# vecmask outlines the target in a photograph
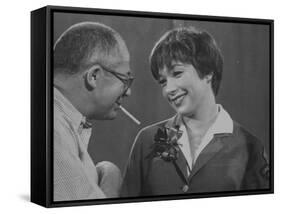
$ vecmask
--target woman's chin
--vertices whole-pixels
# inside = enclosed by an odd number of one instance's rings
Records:
[[[189,117],[193,115],[194,113],[194,111],[193,111],[189,108],[185,106],[182,106],[178,108],[175,108],[176,112],[181,115],[184,116]]]

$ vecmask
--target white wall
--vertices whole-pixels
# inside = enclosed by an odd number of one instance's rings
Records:
[[[206,1],[199,1],[177,0],[169,1],[159,0],[158,4],[150,0],[133,1],[109,0],[96,1],[90,0],[73,1],[29,0],[24,1],[6,0],[1,2],[1,31],[0,35],[1,73],[0,85],[1,101],[1,114],[0,119],[1,131],[0,140],[2,145],[0,159],[1,168],[0,185],[0,204],[1,213],[13,212],[44,213],[116,213],[140,213],[144,212],[165,213],[187,212],[198,213],[214,212],[219,213],[243,213],[247,212],[264,213],[276,210],[281,199],[280,186],[280,142],[281,138],[279,129],[280,125],[280,97],[278,93],[281,89],[279,85],[280,81],[280,47],[281,30],[280,26],[281,16],[277,1],[272,0],[260,1],[235,0],[231,1],[220,0]],[[29,188],[30,170],[29,165],[30,143],[30,22],[30,11],[46,5],[57,5],[87,7],[149,11],[207,15],[275,19],[275,25],[275,140],[275,195],[246,196],[205,199],[199,199],[132,204],[108,205],[51,209],[44,209],[29,202]]]

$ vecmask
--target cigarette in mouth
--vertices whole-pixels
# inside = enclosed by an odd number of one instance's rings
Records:
[[[123,107],[120,105],[119,107],[124,113],[125,114],[129,117],[138,125],[139,125],[142,123],[138,120],[130,113]]]

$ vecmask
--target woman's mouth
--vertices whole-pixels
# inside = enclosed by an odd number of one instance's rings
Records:
[[[181,104],[182,102],[185,97],[188,93],[186,92],[181,94],[180,94],[172,98],[170,98],[170,101],[176,106],[182,105]]]

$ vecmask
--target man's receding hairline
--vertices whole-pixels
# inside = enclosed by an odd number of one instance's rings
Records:
[[[109,67],[113,67],[117,66],[123,62],[129,62],[129,58],[130,58],[129,52],[124,40],[123,40],[121,36],[119,36],[115,38],[117,42],[115,46],[111,48],[108,52],[101,50],[100,52],[96,52],[92,53],[92,56],[87,59],[93,62],[91,63],[99,63],[104,64],[104,65]],[[125,50],[125,54],[124,52]]]
[[[56,41],[54,45],[54,49],[61,39],[67,34],[74,30],[82,29],[88,27],[100,27],[106,29],[112,33],[117,40],[116,35],[120,37],[121,37],[117,31],[110,27],[104,24],[97,22],[93,22],[87,21],[85,22],[80,22],[72,25],[65,30],[59,37]]]
[[[115,30],[109,26],[98,22],[81,22],[75,24],[71,26],[63,32],[57,40],[54,46],[54,52],[58,46],[65,37],[66,39],[71,38],[79,33],[78,35],[80,38],[80,32],[82,37],[84,33],[92,35],[97,38],[93,44],[93,48],[89,48],[83,58],[80,62],[80,68],[86,68],[92,64],[96,63],[98,64],[100,63],[112,67],[117,66],[122,63],[129,61],[130,57],[127,45],[121,35]],[[91,39],[89,39],[84,42],[91,42]],[[103,42],[105,42],[105,47],[103,46]]]

